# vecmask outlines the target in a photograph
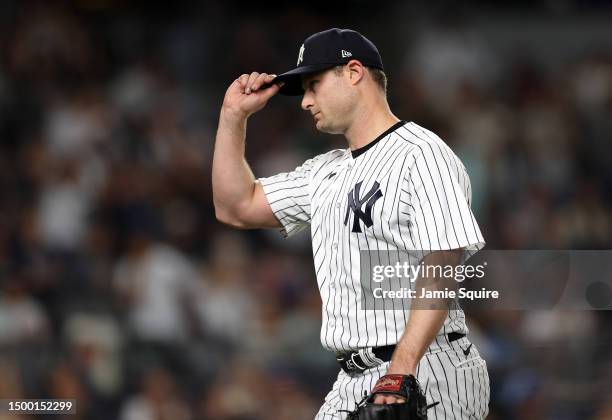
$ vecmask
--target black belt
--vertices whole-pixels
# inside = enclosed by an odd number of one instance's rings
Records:
[[[368,349],[363,349],[357,352],[338,353],[336,359],[344,371],[351,376],[357,375],[368,369],[376,366],[383,362],[387,362],[391,360],[394,350],[395,352],[396,345],[389,345]],[[447,335],[449,343],[460,339],[466,336],[464,333],[452,332]]]

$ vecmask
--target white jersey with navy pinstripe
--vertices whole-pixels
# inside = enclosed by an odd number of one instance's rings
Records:
[[[324,347],[335,352],[395,344],[403,334],[409,313],[392,301],[382,310],[364,310],[360,304],[360,249],[380,252],[422,250],[446,250],[464,248],[473,253],[484,246],[484,240],[470,207],[471,197],[470,181],[462,162],[438,136],[412,122],[399,122],[365,147],[354,151],[338,149],[313,157],[295,170],[259,180],[275,215],[281,223],[284,235],[292,235],[310,225],[315,269],[322,300],[322,318],[321,340]],[[451,310],[440,332],[440,338],[453,331],[467,333],[463,311],[457,306]]]

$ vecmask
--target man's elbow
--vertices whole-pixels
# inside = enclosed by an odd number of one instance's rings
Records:
[[[217,220],[221,223],[236,229],[247,229],[248,225],[234,212],[229,211],[223,207],[215,204],[215,216]]]

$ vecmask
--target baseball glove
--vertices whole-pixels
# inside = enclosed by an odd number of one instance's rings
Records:
[[[378,380],[375,386],[370,394],[365,396],[363,400],[358,404],[354,411],[349,412],[347,420],[426,420],[428,409],[438,404],[438,402],[427,406],[426,397],[416,379],[413,375],[385,375]],[[386,404],[374,404],[375,397],[380,394],[391,394],[400,396],[406,401],[402,403]]]

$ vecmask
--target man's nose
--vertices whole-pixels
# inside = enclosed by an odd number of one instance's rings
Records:
[[[309,92],[305,92],[302,99],[301,104],[302,109],[306,111],[308,111],[310,107],[314,106],[313,105],[313,103],[311,95]]]

